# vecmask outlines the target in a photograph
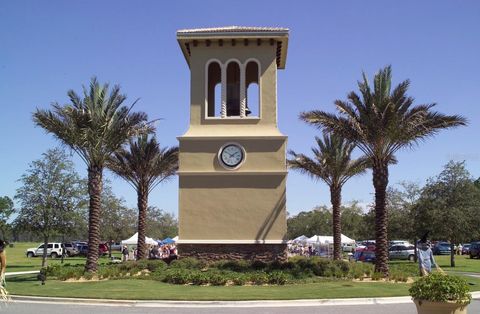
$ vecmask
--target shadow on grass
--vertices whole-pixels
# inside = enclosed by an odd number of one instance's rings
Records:
[[[31,282],[38,281],[37,276],[38,275],[22,275],[20,276],[16,276],[8,277],[8,282],[14,282],[18,283],[23,282]]]

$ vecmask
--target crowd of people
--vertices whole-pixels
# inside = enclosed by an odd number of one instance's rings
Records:
[[[148,259],[156,259],[169,260],[176,259],[177,255],[177,249],[175,244],[165,244],[161,245],[156,245],[148,247]],[[131,250],[126,244],[122,248],[122,261],[137,260],[137,254],[138,252],[136,247],[131,247]]]

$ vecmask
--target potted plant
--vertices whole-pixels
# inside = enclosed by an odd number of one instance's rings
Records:
[[[471,300],[471,296],[467,282],[463,279],[459,277],[446,275],[441,273],[433,273],[423,277],[421,277],[413,283],[409,291],[417,308],[417,312],[420,314],[441,314],[445,313],[450,314],[467,314],[467,306]]]

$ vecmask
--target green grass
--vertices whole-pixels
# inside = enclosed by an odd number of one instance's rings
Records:
[[[404,283],[362,282],[340,281],[326,281],[314,283],[279,286],[195,286],[173,285],[151,280],[111,280],[95,282],[64,282],[53,280],[49,281],[43,286],[32,276],[22,276],[8,281],[8,291],[13,294],[40,296],[74,297],[91,298],[152,300],[253,300],[308,299],[366,297],[383,296],[381,297],[407,295],[409,285]]]
[[[440,256],[435,256],[435,260],[442,269],[446,271],[465,272],[469,272],[480,273],[480,259],[470,259],[468,255],[455,255],[455,261],[456,267],[450,267],[450,255],[442,255]]]
[[[42,260],[41,257],[27,258],[25,253],[28,248],[38,247],[40,243],[34,242],[19,242],[14,244],[13,248],[8,247],[6,250],[7,258],[7,272],[14,272],[25,271],[38,270],[41,268],[41,264]],[[64,259],[64,263],[70,263],[71,265],[78,264],[85,264],[85,257],[67,257]],[[60,264],[62,260],[59,258],[55,259],[47,258],[47,265]],[[103,257],[99,259],[100,263],[105,262],[109,262],[108,257]],[[120,253],[114,253],[115,256],[120,257]]]

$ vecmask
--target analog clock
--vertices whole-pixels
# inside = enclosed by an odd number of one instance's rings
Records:
[[[219,154],[219,158],[221,163],[228,168],[231,169],[238,167],[244,160],[245,158],[245,153],[244,148],[237,144],[227,144],[220,149]]]

